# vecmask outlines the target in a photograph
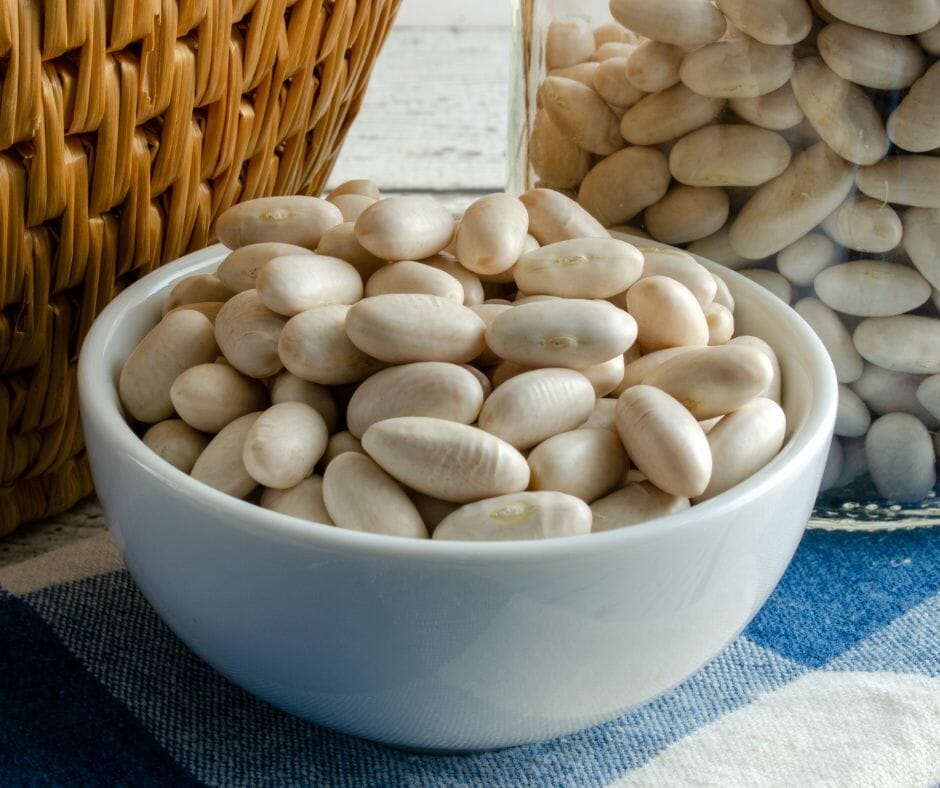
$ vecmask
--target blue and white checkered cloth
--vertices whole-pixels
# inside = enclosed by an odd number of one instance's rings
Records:
[[[282,713],[235,687],[189,652],[157,617],[133,585],[106,534],[0,571],[0,786],[66,785],[383,786],[531,785],[928,786],[940,784],[940,529],[880,533],[808,532],[781,585],[743,635],[701,671],[664,696],[607,724],[543,744],[467,756],[426,756],[402,752],[326,730]]]

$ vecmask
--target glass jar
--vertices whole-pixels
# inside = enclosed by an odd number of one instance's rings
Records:
[[[940,7],[931,0],[913,0],[901,14],[889,3],[860,3],[843,0],[659,0],[517,0],[517,68],[511,147],[518,161],[510,181],[517,192],[541,185],[566,191],[612,231],[678,246],[739,271],[789,302],[817,332],[831,354],[840,384],[840,408],[829,462],[812,524],[820,527],[887,528],[940,524],[936,479],[940,421],[940,85]]]

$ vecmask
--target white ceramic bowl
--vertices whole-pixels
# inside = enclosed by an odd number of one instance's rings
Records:
[[[188,256],[145,277],[114,300],[95,323],[84,344],[79,371],[83,426],[94,477],[109,526],[133,578],[160,616],[194,652],[245,689],[294,714],[341,731],[403,747],[427,750],[478,750],[543,740],[608,720],[674,686],[709,660],[746,626],[778,582],[800,539],[819,485],[835,417],[837,388],[828,355],[812,331],[782,302],[737,274],[721,269],[736,300],[738,332],[755,333],[776,348],[785,377],[784,402],[791,434],[780,455],[745,483],[685,512],[617,531],[541,542],[469,543],[410,540],[344,530],[275,514],[197,483],[153,454],[126,425],[115,386],[124,358],[159,317],[161,296],[184,275],[213,270],[225,252],[218,246]]]

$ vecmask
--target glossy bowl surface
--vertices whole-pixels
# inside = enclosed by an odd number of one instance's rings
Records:
[[[243,688],[296,715],[348,733],[404,747],[426,750],[480,750],[543,740],[608,720],[674,686],[709,660],[746,626],[780,579],[803,532],[820,481],[835,416],[837,389],[831,365],[818,338],[788,307],[743,277],[704,261],[724,275],[735,298],[738,331],[760,335],[776,349],[782,366],[789,435],[784,449],[767,467],[730,491],[679,514],[616,531],[540,542],[466,543],[411,540],[343,530],[275,514],[197,483],[153,454],[125,423],[115,387],[120,367],[136,343],[159,318],[162,295],[185,275],[215,269],[225,250],[215,246],[157,270],[119,295],[99,317],[85,341],[79,368],[82,420],[96,485],[111,530],[133,579],[161,617],[192,650]]]

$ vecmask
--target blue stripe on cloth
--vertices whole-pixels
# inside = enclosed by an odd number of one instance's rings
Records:
[[[919,529],[909,531],[863,533],[812,531],[806,533],[794,560],[777,589],[745,632],[748,637],[792,660],[811,667],[819,667],[852,648],[874,632],[940,591],[940,529]]]
[[[104,786],[180,786],[199,785],[156,742],[140,723],[88,673],[37,614],[28,605],[0,590],[0,782],[4,786],[57,786],[61,785]]]

